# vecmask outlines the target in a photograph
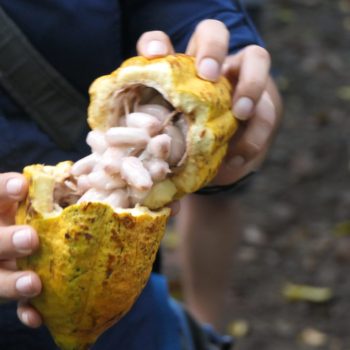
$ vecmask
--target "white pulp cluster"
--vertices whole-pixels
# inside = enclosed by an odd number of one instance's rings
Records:
[[[77,191],[81,196],[78,202],[94,201],[105,202],[116,208],[129,208],[142,203],[149,193],[154,184],[165,179],[182,160],[185,154],[186,148],[184,118],[174,119],[177,111],[171,111],[163,106],[155,104],[138,105],[135,111],[119,118],[118,125],[110,128],[105,132],[94,130],[87,135],[87,142],[91,149],[92,153],[74,164],[71,171],[77,182]]]

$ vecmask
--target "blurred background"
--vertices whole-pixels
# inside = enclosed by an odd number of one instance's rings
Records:
[[[273,71],[284,98],[285,110],[284,119],[276,141],[260,174],[253,183],[249,191],[239,195],[243,220],[243,227],[234,256],[234,273],[232,277],[232,316],[227,330],[237,338],[236,350],[306,350],[311,349],[350,350],[350,0],[253,0],[247,1],[273,59]],[[181,287],[176,259],[178,235],[170,229],[164,241],[165,265],[173,294],[181,298]]]

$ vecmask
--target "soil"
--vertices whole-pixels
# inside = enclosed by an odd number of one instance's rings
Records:
[[[232,277],[232,297],[234,301],[231,329],[237,336],[236,350],[306,350],[310,349],[333,350],[350,350],[350,228],[350,22],[350,0],[320,0],[272,0],[264,2],[260,24],[264,39],[273,59],[273,71],[284,98],[285,112],[281,129],[265,164],[249,190],[240,197],[244,214],[242,238],[235,253],[235,271]],[[297,284],[298,301],[291,301],[282,293],[287,283]],[[308,297],[298,285],[317,287]],[[316,300],[318,293],[325,293],[326,297]]]

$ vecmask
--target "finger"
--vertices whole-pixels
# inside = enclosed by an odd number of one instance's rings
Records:
[[[28,188],[28,184],[24,177],[20,174],[16,173],[4,173],[0,175],[0,216],[8,214],[13,211],[12,210],[15,203],[25,198]]]
[[[224,162],[220,171],[220,182],[229,183],[237,180],[248,172],[257,169],[252,169],[250,165],[256,165],[255,159],[260,159],[262,154],[265,155],[267,149],[273,138],[277,123],[277,118],[276,111],[271,99],[267,93],[265,92],[256,107],[256,115],[247,123],[245,128],[236,137],[232,139],[229,147],[228,154]]]
[[[252,44],[238,54],[228,57],[225,63],[224,69],[226,74],[230,80],[237,81],[233,98],[233,110],[237,118],[242,120],[246,120],[254,114],[255,107],[267,85],[271,61],[269,53],[263,48]]]
[[[17,263],[15,259],[12,259],[8,260],[0,260],[0,270],[5,269],[5,270],[16,271],[18,270],[17,265]]]
[[[256,112],[253,118],[248,122],[244,131],[239,139],[233,141],[233,145],[230,146],[229,155],[231,162],[235,160],[234,158],[238,156],[242,158],[244,162],[248,162],[257,156],[261,150],[267,146],[268,142],[272,139],[277,120],[276,111],[272,101],[267,92],[265,92],[256,107]],[[237,163],[241,163],[238,160]]]
[[[175,201],[171,203],[167,206],[171,209],[171,216],[176,216],[180,211],[180,201]]]
[[[38,312],[30,305],[26,302],[19,302],[18,304],[17,313],[18,317],[23,324],[29,327],[34,328],[38,328],[42,323],[42,318]]]
[[[18,257],[22,257],[30,254],[38,248],[39,244],[38,236],[31,227],[27,226],[11,226],[7,227],[0,227],[0,259],[12,259]]]
[[[5,226],[14,225],[15,223],[15,215],[17,211],[18,207],[18,203],[17,202],[15,203],[8,203],[8,206],[4,205],[2,208],[2,211],[0,211],[0,226]]]
[[[5,270],[0,270],[0,278],[1,282],[0,287],[0,298],[14,299],[27,298],[33,297],[39,294],[42,287],[41,282],[38,276],[34,273],[30,271],[18,271],[14,272]]]
[[[174,54],[174,50],[170,40],[168,36],[164,32],[160,31],[150,31],[142,34],[137,43],[137,50],[138,54],[149,58],[158,57],[164,56],[170,54]]]
[[[186,53],[196,57],[196,64],[199,76],[204,79],[211,81],[216,81],[219,77],[221,73],[221,67],[227,55],[229,39],[229,32],[225,25],[221,22],[216,20],[205,20],[199,23],[189,43]]]

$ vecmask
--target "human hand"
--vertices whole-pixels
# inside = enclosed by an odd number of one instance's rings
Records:
[[[281,116],[281,101],[277,90],[269,75],[270,63],[270,56],[266,50],[255,45],[248,46],[234,55],[228,55],[229,33],[224,24],[215,20],[205,20],[200,22],[190,40],[186,53],[196,57],[196,64],[199,76],[210,81],[216,81],[221,74],[225,75],[235,87],[232,99],[233,103],[232,107],[236,117],[242,121],[239,130],[231,140],[227,154],[214,181],[215,184],[226,184],[235,182],[247,174],[257,169],[263,161],[271,144]],[[138,53],[146,57],[158,57],[175,53],[169,37],[165,33],[157,31],[142,34],[137,44]]]
[[[37,311],[27,303],[28,299],[39,294],[41,290],[41,282],[38,276],[32,271],[17,271],[16,258],[27,256],[34,252],[39,247],[39,242],[37,234],[30,226],[18,225],[14,225],[15,221],[15,215],[19,201],[25,198],[28,189],[28,185],[23,176],[17,173],[4,173],[0,175],[0,299],[5,300],[9,300],[14,299],[19,301],[17,312],[19,319],[26,325],[32,327],[37,327],[42,323],[41,318]]]

